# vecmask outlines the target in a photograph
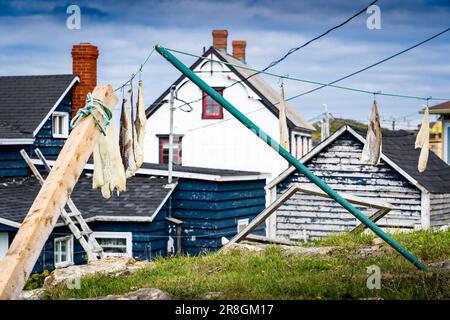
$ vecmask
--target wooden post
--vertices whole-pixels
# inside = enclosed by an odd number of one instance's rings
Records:
[[[96,144],[101,133],[95,121],[92,116],[87,116],[73,129],[40,191],[34,201],[29,211],[11,245],[6,255],[0,263],[0,300],[15,299],[23,288],[40,254],[60,215],[60,211],[64,207]],[[112,109],[116,106],[118,99],[111,85],[105,85],[94,89],[92,96],[103,101]],[[98,118],[103,119],[98,113]]]

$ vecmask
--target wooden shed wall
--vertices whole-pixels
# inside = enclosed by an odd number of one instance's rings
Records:
[[[430,196],[430,225],[436,227],[447,225],[450,225],[450,193],[436,194],[431,193]]]
[[[237,232],[237,220],[246,218],[250,221],[265,208],[265,180],[249,181],[221,182],[180,179],[177,187],[172,196],[172,216],[183,221],[182,230],[182,244],[183,252],[195,255],[203,252],[214,251],[222,246],[221,237],[231,239]],[[266,225],[260,224],[255,231],[255,234],[264,235]]]
[[[421,204],[421,191],[383,161],[378,166],[362,165],[359,160],[364,145],[349,133],[344,133],[317,155],[306,163],[307,168],[336,190],[357,196],[379,199],[393,204],[397,208],[376,223],[380,226],[389,229],[393,228],[410,229],[420,224]],[[288,239],[303,239],[305,234],[310,239],[315,239],[350,230],[357,225],[357,220],[337,203],[326,198],[299,193],[288,201],[277,211],[276,220],[276,233],[277,237]],[[312,185],[305,177],[297,172],[295,172],[277,185],[277,196],[283,193],[294,182],[299,182],[303,184]],[[366,216],[374,213],[375,209],[358,207]]]

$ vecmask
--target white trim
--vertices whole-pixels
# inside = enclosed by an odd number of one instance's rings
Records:
[[[176,187],[178,183],[178,182],[165,186],[166,188],[170,188],[170,190],[161,202],[158,207],[153,213],[150,217],[150,221],[154,221],[153,220],[157,215],[164,205],[169,198],[172,194]]]
[[[68,138],[69,134],[69,113],[67,112],[61,112],[57,111],[59,112],[53,112],[51,115],[51,119],[52,123],[51,127],[52,135],[53,138]],[[63,120],[62,126],[63,132],[62,134],[58,134],[54,132],[54,117],[61,117],[63,118],[62,122]]]
[[[14,138],[8,139],[10,138],[6,138],[4,139],[0,139],[0,145],[18,145],[29,144],[33,144],[35,140],[36,139],[30,138]]]
[[[58,106],[67,94],[72,88],[75,84],[75,83],[80,81],[80,77],[76,76],[75,77],[63,93],[53,106],[48,113],[34,131],[33,134],[33,136],[37,136],[36,135],[45,123],[50,116]]]
[[[449,150],[448,149],[450,137],[448,134],[450,126],[450,122],[443,121],[442,130],[443,130],[442,135],[442,140],[443,146],[442,150],[443,154],[443,160],[448,164],[450,164],[450,159],[448,159]]]
[[[421,227],[424,229],[429,229],[430,227],[431,220],[430,216],[431,212],[431,203],[430,194],[429,192],[425,190],[421,192]]]
[[[270,173],[263,173],[251,175],[227,176],[214,175],[210,174],[195,173],[189,172],[173,171],[173,176],[181,178],[196,179],[202,180],[223,182],[232,181],[264,180],[270,177]],[[153,169],[149,169],[141,168],[136,173],[146,175],[153,176],[151,175],[164,176],[168,176],[168,170]],[[38,165],[44,165],[40,159],[31,159],[32,163]],[[84,169],[93,170],[93,164],[86,164]],[[53,166],[55,162],[54,160],[47,160],[47,163],[51,166]]]
[[[274,239],[277,237],[276,230],[277,211],[275,211],[268,217],[267,222],[267,230],[266,234],[268,238]],[[270,190],[270,204],[271,204],[276,201],[277,197],[277,187],[275,184]]]
[[[71,235],[67,235],[69,236],[59,237],[54,239],[54,248],[53,252],[54,258],[54,262],[55,268],[63,268],[72,265],[74,265],[74,243],[73,236]],[[56,247],[56,243],[61,241],[68,241],[67,250],[67,251],[66,255],[68,260],[63,262],[56,262],[56,256],[57,256],[56,252],[57,248]]]
[[[0,224],[3,224],[11,227],[18,228],[20,227],[21,223],[19,223],[12,221],[8,219],[2,218],[0,216]]]
[[[4,256],[6,256],[7,253],[9,248],[9,233],[7,232],[0,232],[0,236],[4,235],[3,236],[3,240],[6,240],[6,242],[7,243],[3,242],[4,248],[3,246],[4,251],[2,253],[2,237],[0,237],[0,261],[2,260]],[[6,244],[6,246],[4,245]]]
[[[249,219],[247,218],[243,219],[238,219],[237,222],[237,233],[239,233],[243,230],[240,230],[240,226],[241,227],[245,228],[249,223]]]
[[[126,252],[125,254],[117,253],[110,253],[104,252],[104,256],[118,257],[129,256],[127,257],[132,257],[132,232],[102,232],[98,231],[100,232],[93,232],[93,235],[96,240],[103,238],[111,238],[122,239],[126,239]]]

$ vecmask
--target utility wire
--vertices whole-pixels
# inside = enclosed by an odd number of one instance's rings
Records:
[[[379,61],[361,69],[352,73],[335,80],[327,84],[322,85],[318,87],[286,99],[287,102],[294,99],[308,94],[319,90],[325,87],[330,86],[338,82],[342,81],[367,70],[371,68],[381,64],[409,51],[426,43],[449,31],[450,31],[450,27],[418,43],[401,51]]]
[[[132,73],[131,77],[124,83],[113,91],[115,92],[125,87],[126,85],[131,84],[131,83],[136,76],[136,75],[141,73],[143,68],[149,60],[155,50],[154,46],[153,48],[148,55],[144,61],[140,66],[136,73]]]
[[[288,75],[282,75],[266,71],[259,70],[248,67],[244,65],[239,65],[227,62],[220,61],[220,63],[242,69],[251,70],[249,71],[257,72],[280,79],[292,80],[293,81],[311,84],[315,84],[345,90],[363,93],[373,95],[377,95],[404,98],[420,100],[425,100],[446,101],[450,100],[450,98],[445,98],[428,96],[428,97],[410,95],[406,95],[393,93],[389,93],[378,91],[373,91],[351,87],[325,83],[301,78],[296,77],[292,77]],[[169,48],[165,48],[166,50],[177,53],[206,60],[217,62],[217,60],[198,55],[193,54],[186,52]],[[202,98],[189,102],[191,103],[202,100]],[[290,99],[286,99],[285,101],[292,100],[292,96]]]
[[[275,66],[286,59],[290,55],[307,46],[313,42],[318,40],[333,31],[343,26],[349,22],[363,13],[365,13],[369,7],[375,4],[379,0],[375,0],[364,8],[359,11],[341,23],[329,29],[323,33],[317,36],[306,42],[300,46],[292,48],[284,55],[280,58],[272,62],[260,72],[251,75],[244,79],[229,86],[230,88],[236,84],[249,79],[254,76],[271,68]]]
[[[313,42],[318,40],[325,36],[331,32],[345,25],[358,16],[367,11],[367,8],[379,1],[375,0],[365,7],[341,23],[327,30],[323,33],[313,38],[301,45],[297,47],[291,48],[285,55],[280,58],[276,60],[271,62],[268,66],[261,70],[257,71],[253,74],[245,78],[235,82],[228,86],[224,88],[224,90],[229,88],[237,84],[239,84],[249,79],[254,76],[264,72],[278,64],[286,59],[290,55],[307,46]],[[203,99],[201,98],[186,103],[185,105],[189,105],[192,108],[190,105]]]

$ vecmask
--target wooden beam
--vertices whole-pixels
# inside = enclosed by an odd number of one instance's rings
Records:
[[[60,211],[64,207],[96,144],[101,133],[95,121],[92,116],[87,116],[73,129],[40,191],[34,201],[27,215],[17,233],[6,255],[0,263],[0,299],[4,300],[16,298],[23,288],[40,254],[60,215]],[[105,85],[94,89],[92,96],[103,101],[112,109],[116,106],[118,99],[111,85]],[[98,118],[103,119],[99,114]]]
[[[384,208],[386,209],[381,209],[377,211],[372,215],[368,218],[372,221],[375,222],[382,218],[384,216],[392,210],[389,208]],[[361,233],[367,227],[365,224],[361,223],[349,232],[354,233]]]
[[[249,224],[227,243],[224,247],[243,240],[262,222],[271,215],[297,192],[300,191],[304,193],[310,194],[326,198],[330,198],[329,195],[318,188],[300,184],[298,183],[293,183],[289,189],[273,202],[264,210],[252,220]],[[373,215],[369,218],[374,222],[378,220],[394,208],[393,204],[372,199],[364,198],[344,193],[339,193],[341,197],[342,197],[351,203],[380,209]],[[362,224],[352,230],[352,233],[356,228],[360,228],[361,225],[363,226],[361,230],[363,230],[366,225]]]

